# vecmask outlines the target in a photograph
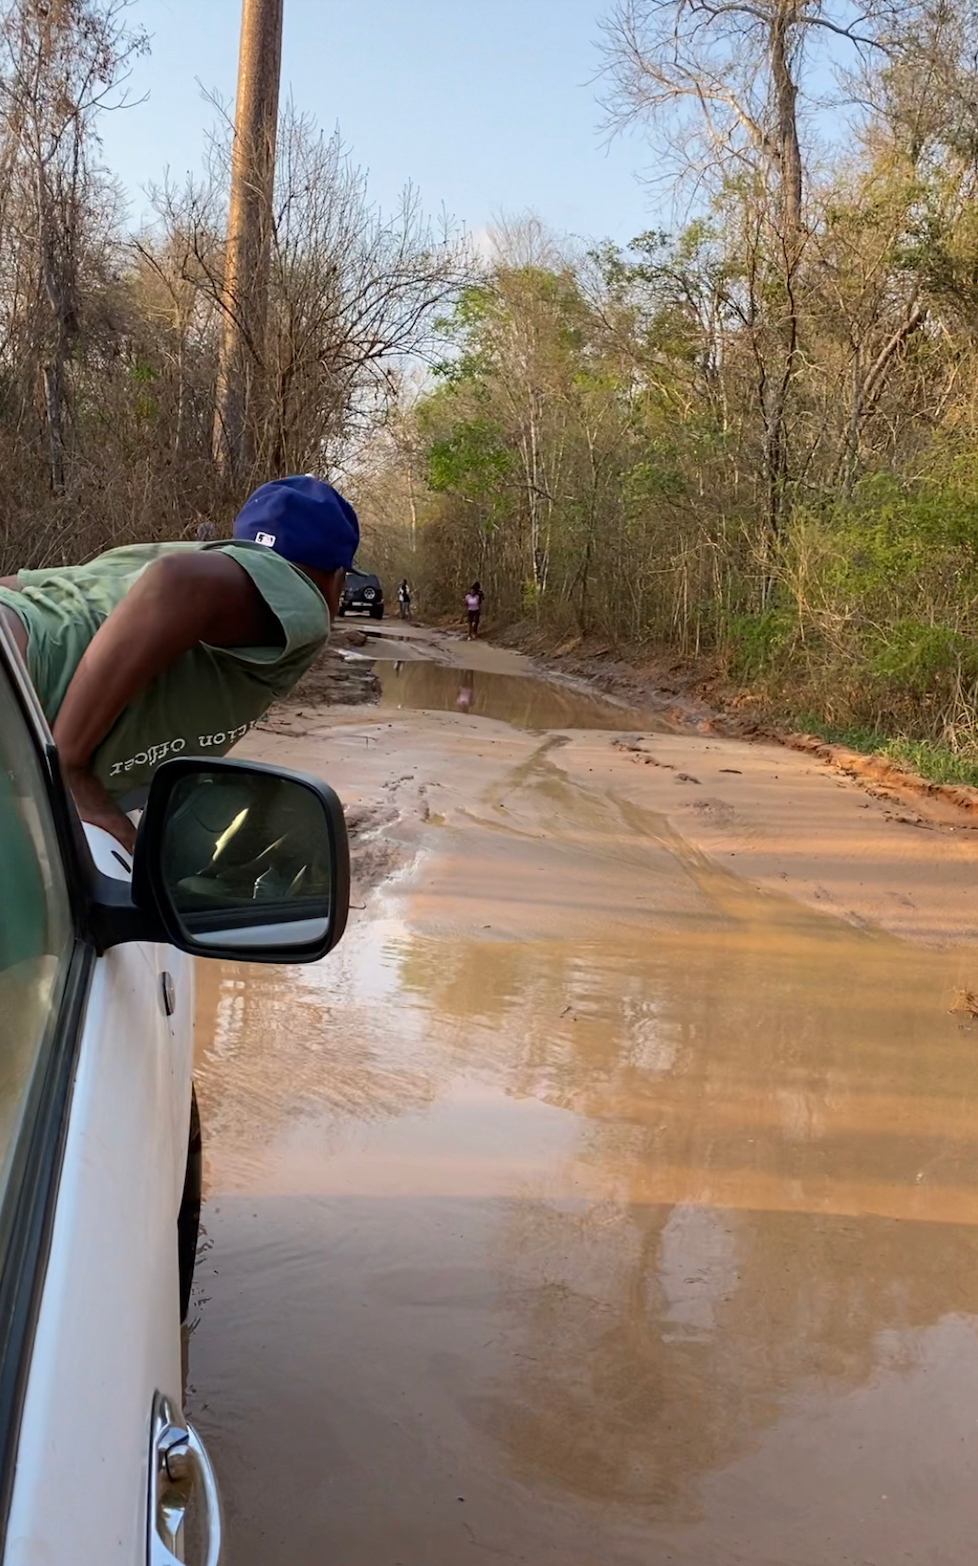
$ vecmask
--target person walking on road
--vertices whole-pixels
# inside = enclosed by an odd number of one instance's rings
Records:
[[[336,490],[309,475],[268,482],[252,494],[237,517],[231,540],[126,545],[106,552],[82,565],[28,570],[0,579],[0,618],[20,652],[57,744],[61,768],[81,818],[108,831],[128,850],[134,847],[135,827],[125,812],[141,804],[157,766],[175,754],[224,756],[276,700],[287,694],[312,664],[325,644],[360,537],[356,512]]]
[[[484,595],[478,580],[470,587],[465,596],[465,606],[467,614],[468,630],[467,639],[472,640],[477,639]]]
[[[401,619],[411,619],[411,591],[406,577],[398,584],[397,595],[400,615]]]

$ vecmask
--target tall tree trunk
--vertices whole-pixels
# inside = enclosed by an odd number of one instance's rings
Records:
[[[43,167],[38,166],[36,177],[39,278],[41,295],[48,305],[49,317],[45,332],[47,348],[41,367],[48,442],[48,457],[51,488],[56,494],[63,489],[65,477],[64,410],[64,370],[68,349],[69,311],[66,302],[66,282],[60,275],[55,252],[54,225],[51,200]]]
[[[803,172],[797,121],[797,85],[793,76],[791,56],[792,30],[799,20],[798,0],[780,0],[769,28],[769,55],[776,121],[776,161],[779,190],[779,242],[783,295],[782,313],[774,331],[778,346],[778,361],[767,378],[769,393],[764,411],[765,429],[764,460],[765,467],[767,520],[771,542],[780,534],[789,466],[787,416],[790,393],[796,370],[799,326],[794,291],[794,281],[804,242],[803,215]]]
[[[243,0],[223,293],[224,331],[219,365],[213,439],[215,460],[228,482],[237,482],[246,474],[253,461],[256,444],[255,421],[260,394],[256,383],[262,364],[272,223],[272,205],[282,40],[283,0]]]
[[[799,20],[797,0],[781,0],[771,24],[769,50],[777,123],[777,153],[779,163],[784,244],[788,261],[792,267],[797,264],[803,229],[803,173],[797,122],[797,86],[792,73],[791,58],[791,29]]]

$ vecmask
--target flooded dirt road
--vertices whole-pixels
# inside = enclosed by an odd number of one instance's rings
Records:
[[[228,1514],[228,1566],[455,1566],[488,1558],[547,1566],[897,1566],[965,1566],[978,1530],[978,1041],[975,1022],[951,1009],[956,992],[978,987],[978,850],[973,833],[927,827],[800,755],[681,732],[576,691],[520,688],[523,667],[510,655],[417,635],[394,676],[378,661],[382,704],[333,714],[284,712],[247,749],[327,776],[352,808],[358,904],[342,948],[318,968],[289,970],[210,964],[199,970],[198,1090],[205,1130],[207,1195],[190,1352],[190,1403],[216,1460]],[[446,702],[473,662],[487,704]]]

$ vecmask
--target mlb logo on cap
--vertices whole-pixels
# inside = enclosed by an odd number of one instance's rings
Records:
[[[359,541],[359,526],[354,508],[326,482],[307,476],[293,476],[267,482],[251,495],[236,518],[233,530],[235,539],[255,542],[273,550],[291,563],[325,572],[350,569]]]

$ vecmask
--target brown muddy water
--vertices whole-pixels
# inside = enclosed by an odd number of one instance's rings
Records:
[[[947,1005],[967,966],[960,951],[927,951],[756,890],[691,849],[661,817],[561,769],[562,741],[525,735],[507,767],[481,780],[469,724],[417,714],[414,744],[469,745],[460,804],[431,816],[410,862],[370,896],[337,953],[319,967],[292,970],[211,964],[199,968],[198,1090],[205,1131],[207,1191],[190,1352],[190,1404],[216,1461],[227,1511],[228,1566],[455,1566],[488,1558],[547,1566],[897,1566],[962,1566],[973,1559],[978,1518],[978,1037]]]
[[[631,708],[539,678],[441,665],[428,661],[377,660],[372,667],[381,684],[380,707],[400,710],[450,711],[504,721],[524,730],[541,731],[549,729],[620,729],[624,731],[649,731],[650,717]]]

